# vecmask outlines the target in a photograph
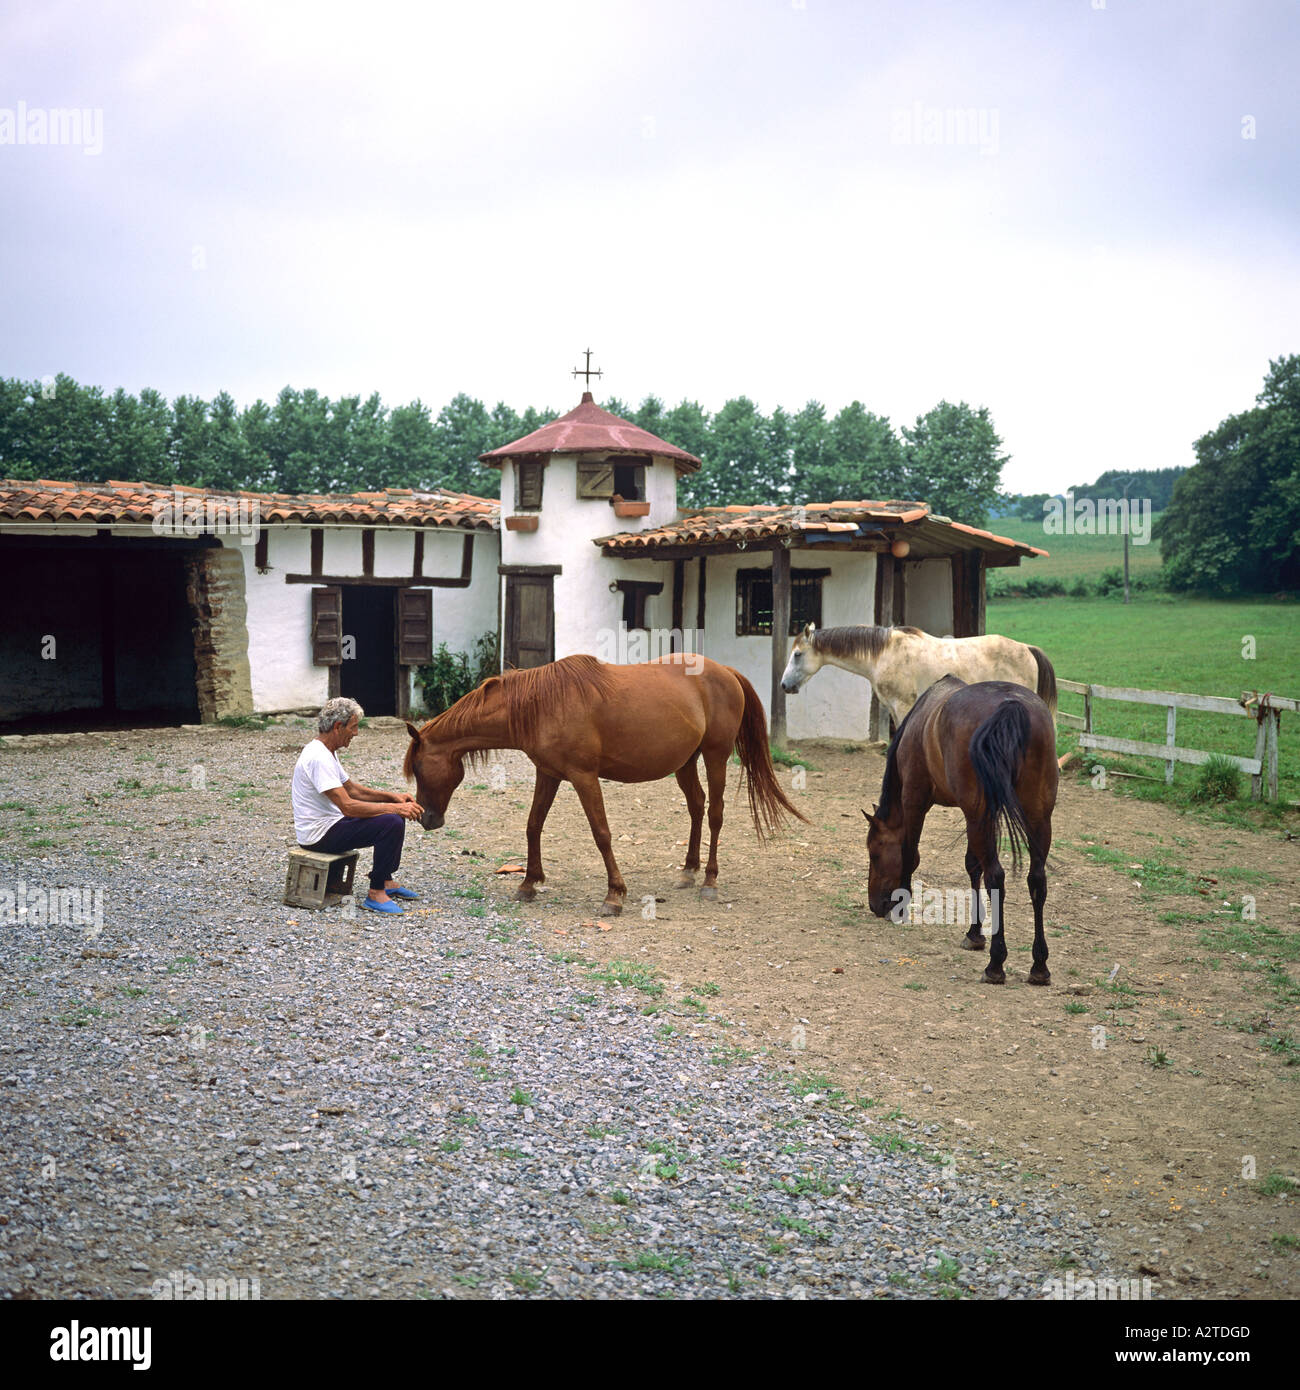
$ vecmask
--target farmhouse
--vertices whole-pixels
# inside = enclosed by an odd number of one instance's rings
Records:
[[[137,482],[0,481],[0,577],[8,599],[0,641],[0,724],[49,719],[180,723],[318,707],[331,694],[353,695],[373,714],[406,715],[419,701],[413,675],[441,643],[458,652],[496,630],[506,666],[527,667],[579,652],[632,661],[670,650],[700,651],[745,673],[764,697],[775,736],[864,738],[880,726],[865,681],[831,669],[786,709],[778,681],[791,635],[805,624],[912,623],[936,634],[973,635],[984,631],[985,570],[1042,552],[931,513],[924,502],[839,502],[679,510],[677,480],[701,467],[701,460],[597,406],[588,391],[575,410],[481,458],[502,471],[501,501],[430,488],[315,497],[241,493],[233,497]]]

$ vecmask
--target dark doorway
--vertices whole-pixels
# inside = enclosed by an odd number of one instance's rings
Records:
[[[511,574],[507,576],[504,654],[506,668],[526,669],[554,661],[554,612],[553,577],[548,574]]]
[[[340,669],[340,694],[357,700],[369,715],[397,715],[397,683],[395,607],[398,590],[390,586],[344,585],[341,593],[342,609],[343,659]]]
[[[187,594],[186,560],[195,552],[185,543],[79,538],[41,544],[33,538],[0,541],[0,591],[5,597],[5,617],[0,632],[0,721],[14,730],[20,727],[193,723],[199,720],[192,612]]]

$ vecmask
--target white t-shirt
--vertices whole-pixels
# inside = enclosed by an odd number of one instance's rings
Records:
[[[349,779],[337,757],[318,739],[312,739],[303,749],[294,768],[291,791],[296,836],[300,845],[309,846],[322,838],[332,825],[344,818],[342,812],[323,793],[343,786]]]

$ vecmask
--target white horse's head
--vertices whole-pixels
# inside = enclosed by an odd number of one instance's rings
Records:
[[[810,622],[794,639],[789,659],[781,680],[782,689],[789,694],[797,693],[823,665],[823,660],[815,646],[815,624]]]

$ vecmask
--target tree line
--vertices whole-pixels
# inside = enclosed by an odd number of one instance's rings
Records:
[[[225,391],[208,401],[192,395],[169,401],[155,390],[105,392],[62,375],[46,383],[0,378],[0,474],[17,479],[41,477],[101,483],[110,479],[266,492],[320,493],[435,486],[492,497],[499,495],[499,471],[477,463],[477,456],[519,438],[554,418],[554,410],[486,404],[461,392],[436,413],[419,400],[389,409],[378,395],[330,398],[314,390],[285,387],[271,405],[261,400],[241,409]],[[715,414],[686,399],[671,408],[651,394],[637,408],[612,397],[603,406],[702,459],[704,468],[680,482],[682,506],[906,499],[926,500],[934,512],[981,526],[999,497],[998,482],[1006,456],[987,409],[944,401],[900,430],[856,401],[831,416],[814,400],[793,414],[778,406],[766,415],[746,396],[731,399]]]

